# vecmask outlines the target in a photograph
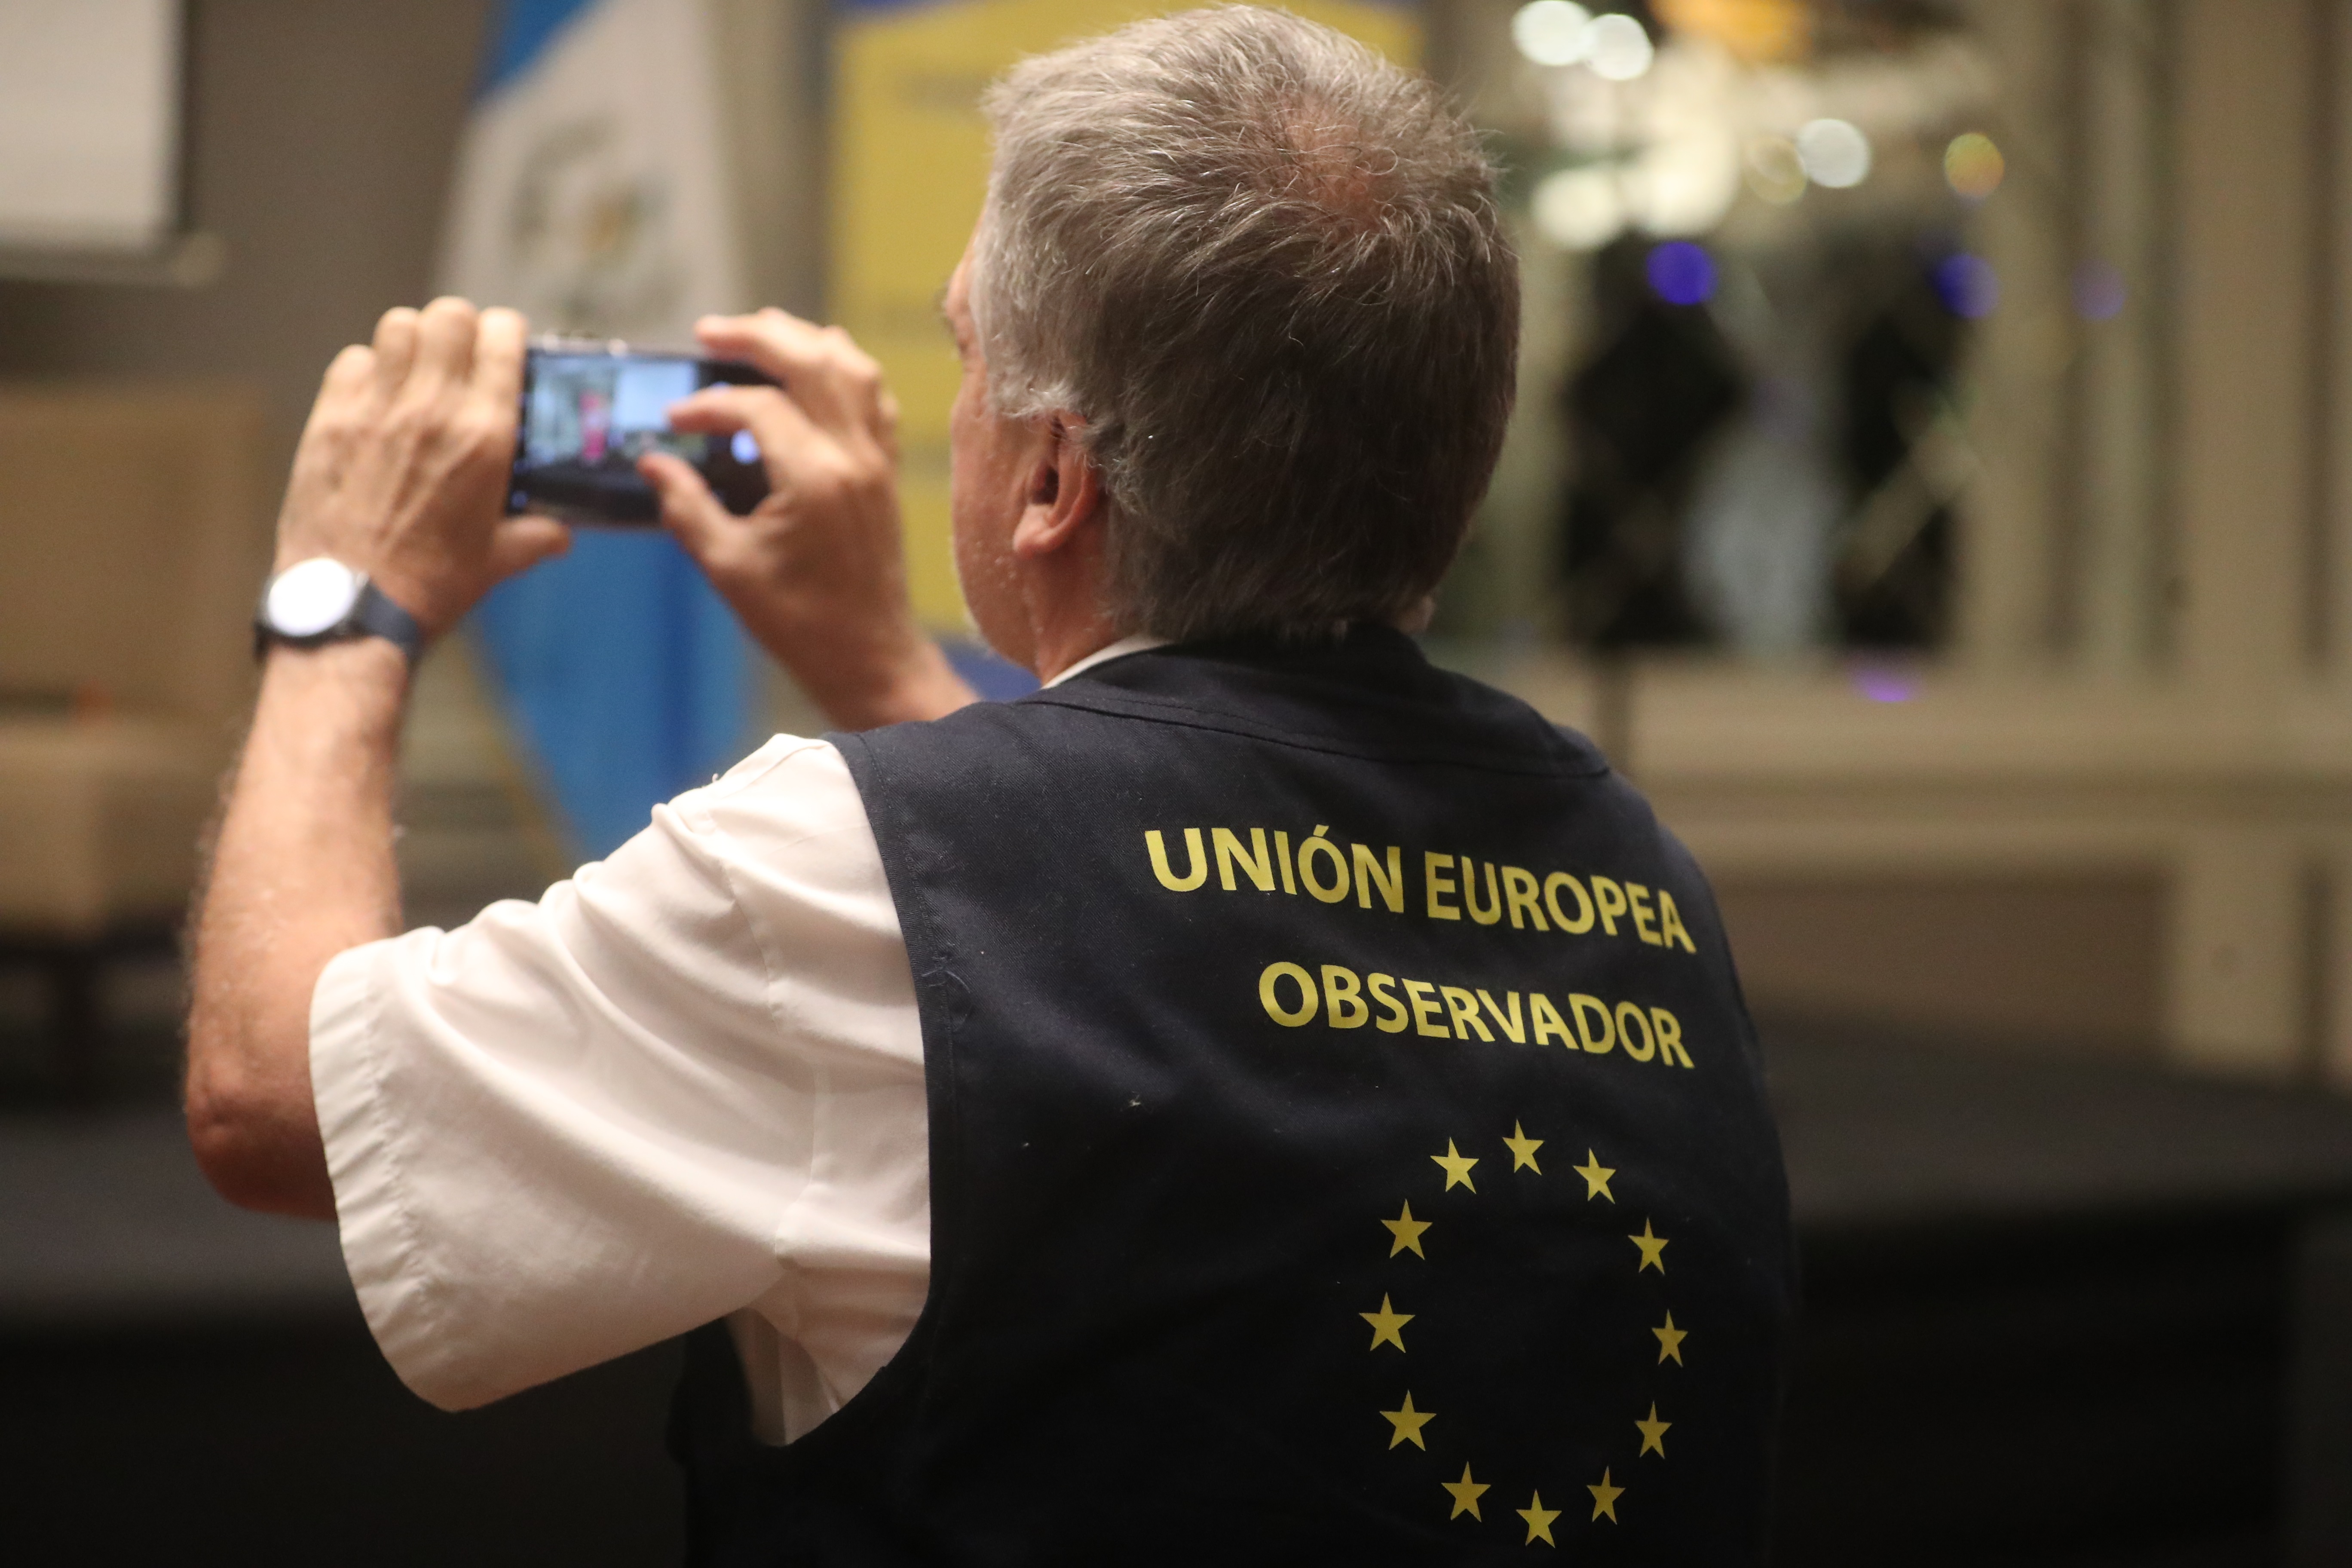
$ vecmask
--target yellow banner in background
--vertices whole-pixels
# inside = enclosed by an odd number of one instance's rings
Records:
[[[958,379],[957,361],[938,312],[939,297],[964,247],[983,198],[990,149],[977,101],[984,85],[1015,60],[1150,15],[1186,8],[1132,0],[938,0],[877,4],[844,3],[836,12],[829,269],[831,313],[881,364],[901,405],[901,472],[910,583],[918,613],[935,630],[958,634],[968,628],[950,563],[947,422]],[[1293,0],[1286,9],[1350,35],[1402,62],[1419,59],[1419,16],[1411,6],[1349,0]]]

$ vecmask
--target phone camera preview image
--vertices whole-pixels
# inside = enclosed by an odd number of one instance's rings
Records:
[[[767,492],[766,473],[756,444],[746,431],[723,439],[669,430],[667,408],[702,386],[717,384],[774,384],[772,379],[746,364],[666,353],[633,352],[623,346],[566,344],[531,347],[527,359],[518,443],[509,489],[509,510],[545,512],[578,523],[648,527],[659,518],[657,499],[635,469],[638,459],[652,450],[668,451],[696,467],[731,512],[747,513]]]

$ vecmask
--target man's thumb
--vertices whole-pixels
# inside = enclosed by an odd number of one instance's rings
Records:
[[[571,546],[571,530],[552,518],[533,514],[526,514],[502,520],[491,541],[489,563],[494,581],[502,581],[552,557],[565,553]]]
[[[673,454],[654,452],[639,459],[639,473],[653,489],[660,504],[662,522],[692,558],[706,566],[729,517],[699,472]]]

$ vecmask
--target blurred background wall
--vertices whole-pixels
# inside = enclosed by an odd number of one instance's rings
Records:
[[[1817,113],[1851,114],[1869,132],[1867,171],[1797,203],[1758,159],[1774,142],[1748,135],[1748,187],[1711,221],[1706,246],[1720,280],[1700,296],[1734,375],[1746,375],[1742,410],[1695,438],[1684,490],[1664,484],[1641,502],[1670,517],[1668,538],[1643,559],[1652,519],[1606,516],[1607,426],[1523,443],[1456,583],[1508,679],[1583,715],[1691,840],[1725,891],[1752,996],[1762,1009],[1871,1017],[1988,1041],[2124,1052],[2282,1079],[2343,1080],[2352,1072],[2340,976],[2346,970],[2345,13],[2336,5],[1979,1],[1964,6],[1850,6],[1812,13]],[[1646,249],[1654,289],[1664,245],[1579,230],[1574,163],[1538,183],[1528,204],[1532,287],[1527,409],[1611,368],[1604,273]],[[1743,422],[1832,425],[1849,487],[1819,510],[1817,604],[1793,636],[1750,580],[1774,558],[1706,564],[1708,530],[1718,540],[1767,536],[1769,500],[1793,465],[1734,469]],[[1551,81],[1530,115],[1526,65],[1491,50],[1480,102],[1489,120],[1573,147],[1575,104]],[[1732,39],[1737,17],[1807,16],[1801,6],[1663,5],[1656,11]],[[1787,37],[1748,38],[1744,91],[1807,58]],[[1562,487],[1582,569],[1538,571]],[[1516,626],[1532,648],[1566,637],[1580,658],[1496,655],[1492,635]],[[1870,357],[1903,360],[1914,390],[1869,398]],[[1710,510],[1709,484],[1738,472],[1749,500]],[[1868,408],[1890,410],[1874,463]],[[1597,605],[1594,584],[1635,587]]]
[[[419,300],[429,289],[451,170],[481,50],[487,0],[419,0],[393,7],[344,0],[291,6],[265,0],[200,0],[187,8],[189,200],[191,226],[218,236],[226,247],[216,279],[194,288],[17,281],[0,283],[0,374],[15,377],[238,378],[264,391],[270,467],[282,469],[332,346],[364,339],[387,303]]]

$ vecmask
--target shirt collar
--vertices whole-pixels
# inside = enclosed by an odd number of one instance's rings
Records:
[[[1138,633],[1115,641],[1079,659],[1044,684],[1045,688],[1055,687],[1097,666],[1125,656],[1167,646],[1170,640],[1145,633]]]

